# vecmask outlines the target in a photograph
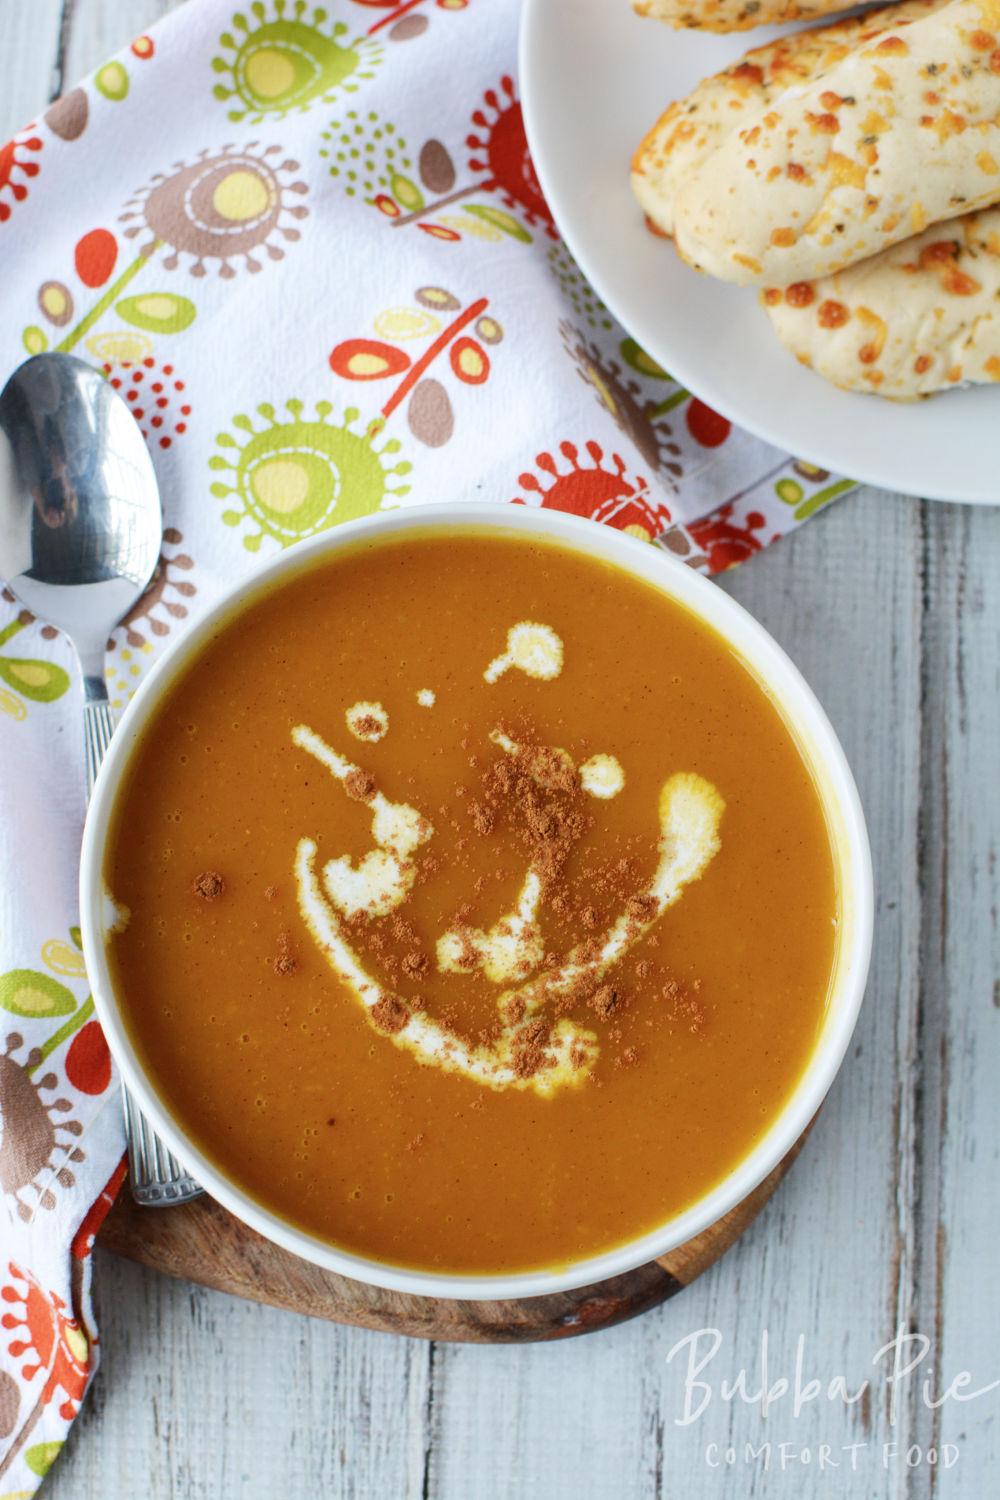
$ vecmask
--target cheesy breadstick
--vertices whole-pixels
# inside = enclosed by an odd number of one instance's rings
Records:
[[[664,21],[676,28],[699,29],[717,32],[734,32],[764,25],[817,17],[845,9],[844,0],[634,0],[634,9],[641,15]]]
[[[823,26],[800,31],[753,50],[723,71],[701,82],[687,97],[671,104],[633,154],[631,186],[643,210],[658,228],[668,235],[673,233],[673,202],[686,179],[699,172],[710,154],[754,111],[768,105],[791,85],[805,82],[834,65],[855,48],[893,28],[919,20],[952,0],[903,0],[899,3]]]
[[[892,30],[852,52],[819,77],[758,110],[710,156],[696,177],[683,185],[674,203],[674,232],[679,253],[698,268],[737,284],[784,285],[833,273],[941,221],[1000,200],[1000,0],[953,0],[953,4],[906,27]]]
[[[842,388],[874,392],[896,399],[911,399],[965,382],[1000,382],[1000,208],[991,208],[931,227],[922,234],[830,277],[763,292],[761,298],[781,340],[797,358]]]

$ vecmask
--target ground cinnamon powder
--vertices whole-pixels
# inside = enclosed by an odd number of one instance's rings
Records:
[[[379,1030],[393,1035],[404,1028],[410,1018],[410,1013],[406,1006],[395,996],[383,995],[371,1009],[372,1020]]]
[[[371,801],[376,792],[376,784],[373,777],[369,773],[355,767],[346,776],[343,783],[347,795],[353,799],[367,803]]]
[[[292,951],[290,934],[286,931],[279,933],[278,943],[279,949],[278,955],[274,958],[273,969],[276,974],[286,976],[293,974],[298,967],[298,961]]]
[[[542,1019],[529,1022],[516,1036],[512,1050],[512,1066],[516,1076],[523,1079],[533,1076],[549,1059],[548,1046],[551,1034],[549,1025]]]
[[[592,1010],[603,1019],[607,1020],[619,1009],[620,1001],[618,991],[610,985],[606,984],[598,988],[590,997],[587,1003]]]

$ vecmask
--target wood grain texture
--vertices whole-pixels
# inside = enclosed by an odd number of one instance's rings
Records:
[[[96,1260],[103,1364],[65,1451],[42,1489],[47,1500],[263,1500],[320,1495],[326,1500],[751,1500],[983,1500],[996,1493],[1000,1448],[997,1393],[931,1410],[913,1380],[903,1385],[895,1427],[890,1426],[889,1387],[873,1357],[902,1323],[933,1340],[923,1367],[940,1388],[967,1369],[973,1389],[999,1377],[1000,1309],[995,1270],[1000,1231],[1000,1045],[998,893],[1000,694],[1000,510],[971,511],[867,491],[845,500],[723,582],[787,647],[820,696],[845,744],[866,806],[876,865],[878,908],[872,979],[853,1048],[795,1172],[735,1247],[682,1294],[642,1317],[583,1340],[487,1348],[393,1337],[279,1311],[174,1280],[104,1252]],[[11,130],[37,112],[50,89],[64,7],[51,0],[0,0],[0,107]],[[66,0],[67,80],[143,29],[167,5],[122,0]],[[851,1391],[874,1376],[871,1396],[848,1407],[816,1397],[794,1416],[789,1395],[762,1416],[761,1401],[722,1400],[719,1383],[747,1371],[745,1390],[756,1395],[765,1329],[771,1380],[793,1377],[797,1344],[803,1338],[804,1379],[844,1376]],[[713,1391],[703,1415],[683,1426],[685,1350],[667,1359],[680,1339],[715,1327],[724,1343],[701,1377]],[[936,1438],[960,1450],[953,1468],[883,1464],[882,1443],[926,1445]],[[712,1468],[713,1443],[732,1448],[738,1462]],[[772,1443],[770,1467],[744,1454]],[[839,1468],[819,1464],[823,1443]]]
[[[0,136],[4,141],[15,131],[37,119],[52,98],[61,91],[61,78],[59,66],[63,0],[38,0],[30,5],[18,4],[5,0],[0,6],[0,63],[3,87],[0,99],[3,121]]]
[[[245,1225],[208,1197],[170,1210],[140,1208],[125,1190],[106,1220],[98,1240],[103,1247],[173,1276],[183,1277],[207,1287],[294,1312],[361,1327],[434,1340],[476,1343],[521,1343],[566,1338],[604,1329],[648,1311],[684,1289],[736,1243],[781,1183],[805,1142],[808,1129],[784,1159],[744,1201],[707,1230],[654,1262],[623,1275],[560,1294],[501,1301],[448,1300],[402,1294],[330,1273],[279,1248]]]
[[[341,1277],[284,1252],[239,1222],[209,1198],[169,1211],[142,1210],[122,1195],[101,1238],[102,1246],[170,1275],[186,1277],[208,1287],[296,1313],[360,1327],[425,1339],[475,1343],[522,1343],[570,1337],[604,1328],[638,1315],[683,1289],[684,1284],[657,1262],[635,1272],[565,1294],[527,1298],[512,1302],[443,1300],[398,1293]],[[715,1258],[715,1244],[705,1250]]]

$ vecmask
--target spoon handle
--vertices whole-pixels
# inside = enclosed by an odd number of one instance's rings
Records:
[[[129,1171],[131,1190],[136,1201],[147,1206],[170,1206],[186,1202],[202,1194],[203,1188],[181,1165],[154,1132],[123,1083],[122,1089],[124,1112],[129,1155]],[[84,681],[85,700],[84,709],[87,795],[89,800],[104,754],[115,730],[114,714],[108,699],[103,677],[86,675]]]

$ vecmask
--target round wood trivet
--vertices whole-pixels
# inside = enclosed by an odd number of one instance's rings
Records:
[[[104,1248],[171,1275],[258,1302],[343,1323],[429,1339],[489,1343],[552,1340],[594,1331],[636,1316],[681,1291],[735,1243],[771,1197],[799,1153],[812,1123],[794,1146],[756,1190],[708,1230],[668,1254],[624,1275],[563,1293],[502,1301],[460,1301],[414,1296],[370,1286],[324,1270],[285,1251],[250,1229],[208,1196],[172,1209],[141,1208],[131,1197],[126,1184],[97,1238]]]

